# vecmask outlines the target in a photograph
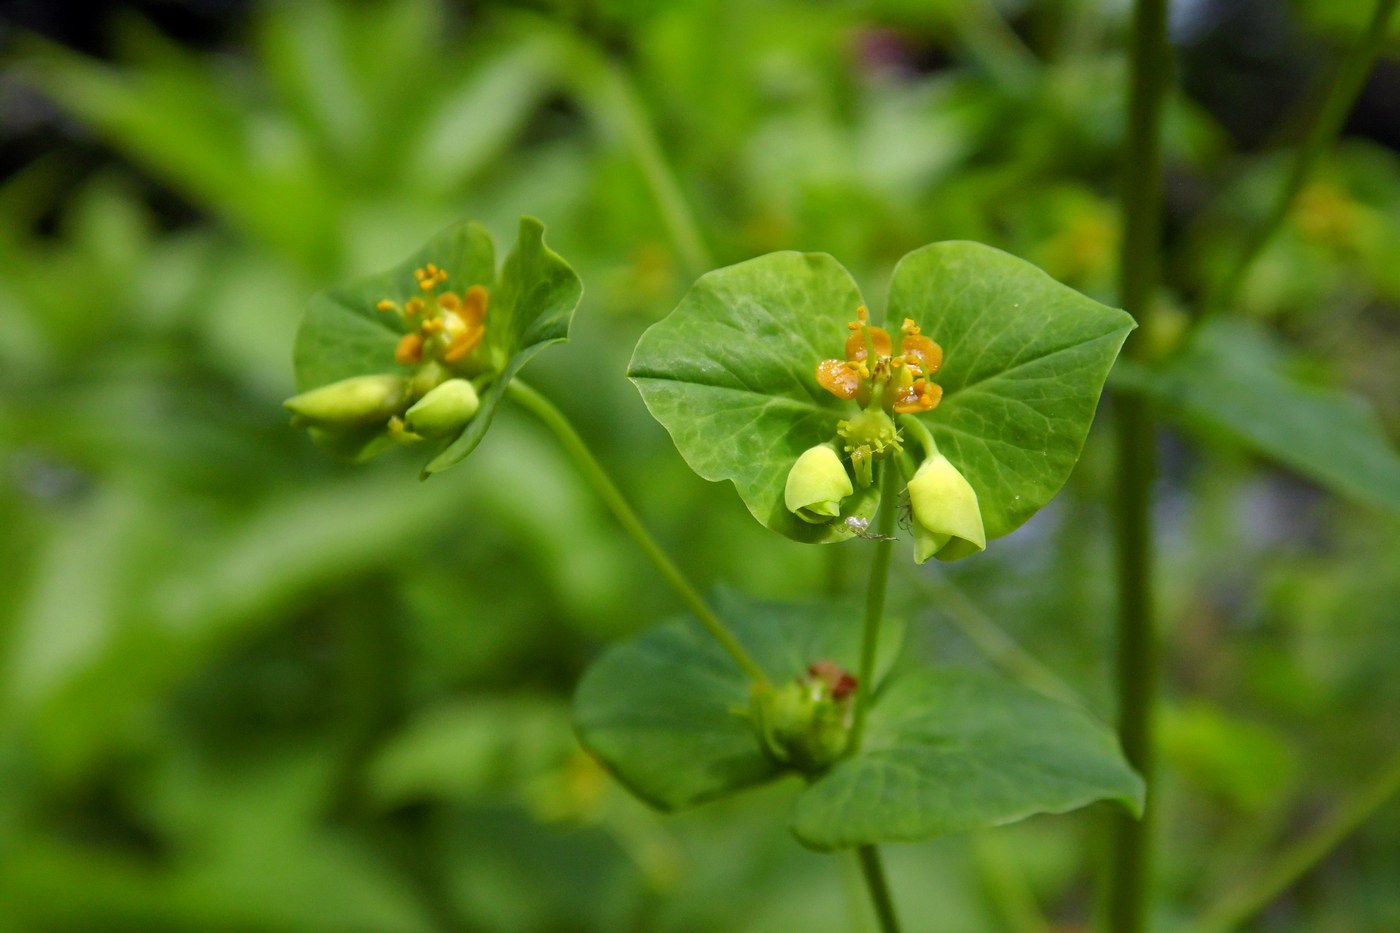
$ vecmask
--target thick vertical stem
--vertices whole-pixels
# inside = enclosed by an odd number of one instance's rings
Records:
[[[1116,508],[1118,607],[1118,682],[1119,734],[1126,757],[1152,787],[1153,710],[1156,693],[1158,658],[1153,578],[1152,491],[1156,467],[1154,414],[1146,398],[1123,394],[1115,402],[1119,460]],[[1129,120],[1123,179],[1123,238],[1121,260],[1121,304],[1137,318],[1141,331],[1126,347],[1128,355],[1142,357],[1145,343],[1143,332],[1150,330],[1152,296],[1157,285],[1160,241],[1161,181],[1160,121],[1171,65],[1166,36],[1167,0],[1136,0],[1133,20]],[[1150,795],[1148,809],[1140,821],[1123,812],[1114,815],[1108,910],[1110,928],[1118,933],[1139,933],[1144,927],[1147,912],[1153,808]]]

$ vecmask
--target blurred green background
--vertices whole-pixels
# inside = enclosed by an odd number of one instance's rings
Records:
[[[390,266],[447,223],[470,216],[507,239],[520,213],[537,215],[587,285],[570,344],[546,353],[527,375],[566,409],[683,566],[699,580],[778,597],[860,585],[862,543],[808,549],[763,531],[732,492],[691,475],[623,376],[632,345],[703,270],[776,249],[828,250],[851,268],[876,306],[896,258],[933,239],[974,238],[1017,253],[1091,296],[1114,303],[1127,4],[1110,0],[871,0],[867,2],[572,0],[446,6],[429,1],[26,3],[0,7],[0,925],[14,931],[840,931],[870,926],[853,862],[803,852],[785,831],[787,785],[669,817],[631,801],[575,745],[567,718],[571,686],[601,646],[675,612],[676,604],[540,428],[508,409],[467,464],[420,485],[416,452],[354,468],[329,461],[286,423],[292,339],[304,301],[319,288]],[[1400,746],[1400,527],[1392,514],[1339,497],[1211,432],[1165,430],[1158,508],[1167,646],[1156,924],[1175,931],[1264,869],[1282,848],[1362,799]],[[1164,346],[1251,219],[1267,213],[1310,91],[1369,14],[1370,3],[1197,0],[1173,5],[1180,89],[1168,108]],[[1377,409],[1390,439],[1400,431],[1400,47],[1392,42],[1332,155],[1246,279],[1235,311],[1266,328],[1292,379],[1352,391]],[[1110,398],[1073,480],[1052,507],[976,561],[895,572],[894,606],[911,624],[910,650],[941,662],[995,667],[1111,716]],[[887,850],[892,887],[909,931],[1076,930],[1091,924],[1106,848],[1104,810]],[[1400,930],[1400,806],[1384,806],[1252,922],[1251,930]]]

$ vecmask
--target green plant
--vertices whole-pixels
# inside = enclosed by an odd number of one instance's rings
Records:
[[[817,850],[857,849],[883,927],[897,928],[875,845],[918,840],[1112,799],[1140,812],[1143,784],[1122,760],[1109,730],[1081,710],[985,674],[906,665],[894,674],[899,634],[886,632],[885,593],[900,511],[913,534],[916,560],[962,560],[1016,529],[1056,495],[1078,457],[1110,366],[1133,323],[1005,253],[973,243],[938,243],[906,255],[893,273],[885,318],[898,328],[877,327],[849,273],[827,254],[775,253],[703,275],[673,314],[647,330],[628,373],[691,467],[708,480],[730,480],[760,523],[794,540],[873,551],[864,609],[850,602],[764,603],[722,591],[710,606],[661,551],[567,421],[543,396],[512,378],[539,348],[565,337],[582,288],[566,264],[543,245],[541,225],[526,218],[517,243],[497,275],[488,236],[475,224],[450,228],[397,268],[315,298],[298,334],[296,364],[300,393],[286,404],[323,446],[360,459],[395,445],[437,443],[424,477],[461,461],[480,441],[501,398],[513,397],[550,427],[695,616],[666,623],[605,653],[580,683],[573,714],[580,739],[633,793],[663,809],[685,807],[793,773],[808,784],[795,801],[791,828],[802,843]],[[449,412],[436,438],[415,427],[428,407]],[[444,386],[461,391],[442,402]]]

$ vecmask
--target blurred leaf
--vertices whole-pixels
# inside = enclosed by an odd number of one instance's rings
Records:
[[[1225,438],[1284,465],[1342,495],[1400,514],[1400,455],[1385,435],[1367,403],[1345,392],[1305,384],[1290,376],[1285,351],[1257,326],[1234,320],[1215,320],[1199,328],[1184,351],[1156,370],[1135,366],[1123,371],[1124,383],[1154,397],[1171,417]]]
[[[1165,756],[1175,768],[1206,790],[1219,793],[1244,810],[1257,813],[1276,805],[1292,788],[1299,774],[1299,759],[1295,750],[1281,733],[1263,724],[1247,721],[1204,701],[1196,701],[1186,706],[1167,707],[1162,714],[1161,741]]]
[[[637,795],[662,809],[676,809],[724,795],[776,778],[784,771],[764,750],[749,718],[750,684],[744,673],[703,628],[691,618],[668,621],[611,648],[586,671],[575,696],[574,719],[581,741]],[[716,611],[777,685],[804,674],[811,663],[828,658],[849,671],[859,668],[861,610],[853,605],[762,602],[721,590],[715,602]],[[902,640],[902,626],[883,637],[877,682],[893,661]]]
[[[565,704],[542,697],[484,697],[426,710],[394,737],[371,765],[368,779],[375,794],[389,807],[426,799],[464,800],[475,797],[508,795],[562,765],[575,748]]]
[[[435,98],[432,111],[426,115],[421,135],[402,160],[405,183],[436,197],[458,190],[464,182],[507,148],[533,111],[557,82],[564,51],[555,34],[539,33],[504,44],[503,48],[483,48],[484,59]]]
[[[813,779],[798,798],[792,827],[801,841],[819,850],[886,841],[905,841],[1009,822],[1040,812],[1060,813],[1100,799],[1116,799],[1139,811],[1144,786],[1122,758],[1112,731],[1084,712],[981,673],[932,668],[899,675],[878,691],[870,713],[863,749]],[[575,698],[575,720],[582,740],[632,791],[660,808],[676,809],[734,792],[778,777],[784,770],[762,750],[748,717],[749,685],[741,671],[697,624],[677,619],[607,652],[586,674]],[[820,657],[851,667],[858,661],[860,628],[855,607],[750,602],[728,595],[717,608],[776,683],[787,682]]]
[[[27,39],[19,73],[105,137],[114,146],[211,211],[222,216],[249,235],[315,270],[331,266],[338,243],[327,233],[336,229],[332,198],[301,137],[277,117],[253,110],[246,93],[211,68],[174,49],[162,49],[157,61],[137,70],[120,70],[63,48],[31,37]],[[148,29],[148,42],[163,41]]]
[[[951,669],[925,669],[901,675],[885,686],[871,710],[862,749],[818,778],[798,798],[792,827],[800,840],[813,848],[830,849],[880,842],[910,841],[1018,820],[1037,813],[1062,813],[1102,799],[1116,800],[1140,814],[1145,786],[1122,757],[1113,730],[1081,711],[983,673]]]

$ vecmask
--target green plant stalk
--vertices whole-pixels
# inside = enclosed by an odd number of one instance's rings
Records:
[[[1156,471],[1155,416],[1149,401],[1144,396],[1123,394],[1115,399],[1118,469],[1115,509],[1118,649],[1117,672],[1119,736],[1126,759],[1141,774],[1149,789],[1149,802],[1140,821],[1121,810],[1113,815],[1108,892],[1108,927],[1116,933],[1137,933],[1144,929],[1148,906],[1150,851],[1154,810],[1150,794],[1153,783],[1153,719],[1158,671],[1158,637],[1154,597],[1153,562],[1152,491]],[[1131,80],[1122,197],[1123,219],[1120,276],[1120,302],[1137,320],[1140,331],[1128,340],[1124,353],[1141,360],[1148,349],[1143,334],[1150,330],[1152,296],[1157,286],[1160,242],[1161,174],[1160,124],[1171,65],[1166,33],[1167,0],[1137,0],[1134,9],[1130,56]]]
[[[859,751],[863,738],[866,719],[872,698],[879,634],[884,611],[898,505],[899,473],[896,463],[885,462],[883,469],[877,536],[869,581],[851,737],[849,747],[852,753]],[[856,849],[861,871],[872,900],[882,933],[898,933],[899,928],[878,850],[874,845],[863,845]]]
[[[1297,151],[1288,177],[1269,214],[1251,231],[1227,272],[1207,294],[1201,305],[1201,318],[1217,314],[1231,304],[1249,269],[1285,219],[1297,196],[1322,158],[1334,145],[1340,134],[1344,121],[1385,43],[1390,21],[1400,0],[1378,0],[1372,17],[1362,36],[1343,58],[1318,109],[1316,118]]]
[[[874,906],[881,933],[899,933],[899,927],[878,849],[872,845],[863,845],[857,848],[857,858]]]
[[[867,594],[867,598],[858,674],[858,687],[854,696],[853,723],[849,747],[854,753],[860,749],[869,707],[873,697],[873,687],[879,634],[884,612],[889,571],[894,540],[895,523],[898,507],[899,472],[895,463],[887,461],[883,466],[881,500],[878,513],[878,524]]]
[[[621,525],[694,615],[756,685],[764,688],[770,684],[764,671],[738,641],[646,529],[629,504],[564,414],[539,392],[517,379],[510,382],[508,390],[512,398],[532,413],[554,433],[581,473],[603,500]]]
[[[1376,776],[1356,791],[1332,813],[1324,823],[1281,853],[1271,866],[1245,887],[1225,897],[1207,910],[1194,928],[1197,933],[1224,933],[1237,928],[1269,904],[1291,885],[1316,866],[1348,836],[1363,824],[1382,806],[1400,792],[1400,750],[1389,758]]]

